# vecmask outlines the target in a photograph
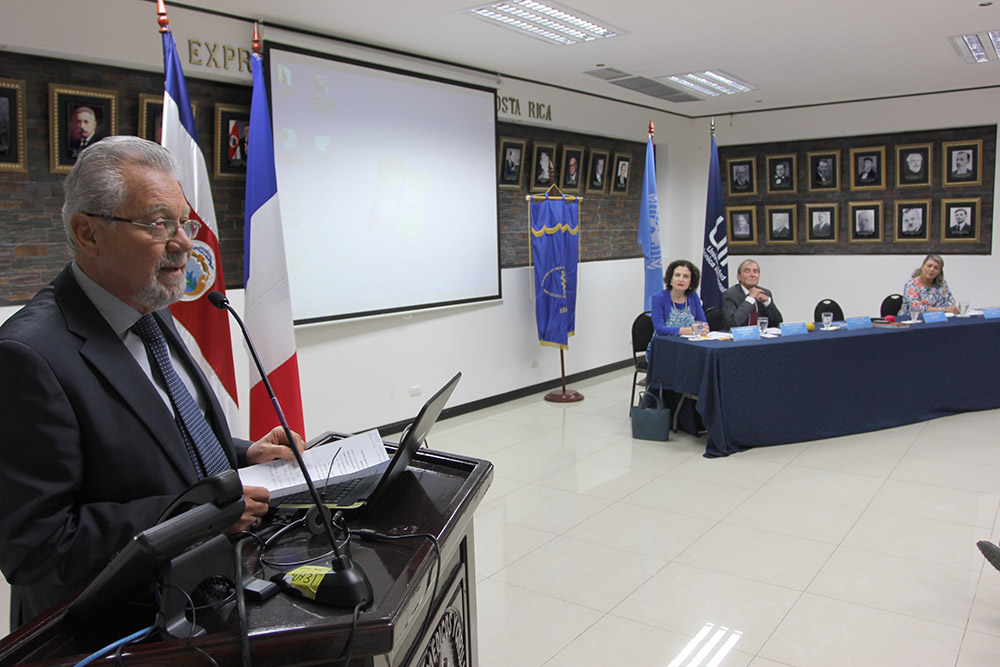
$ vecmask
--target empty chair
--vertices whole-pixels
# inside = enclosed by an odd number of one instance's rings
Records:
[[[636,387],[639,383],[639,374],[641,373],[645,376],[648,372],[648,362],[646,356],[646,350],[654,334],[654,327],[650,312],[646,311],[637,316],[633,322],[631,332],[634,363],[634,371],[629,413],[631,413],[631,406],[635,404],[635,397]]]
[[[844,316],[842,308],[833,299],[822,299],[816,306],[814,310],[814,322],[822,321],[822,312],[832,312],[834,321],[840,321],[844,320]]]
[[[903,298],[901,294],[890,294],[882,301],[880,309],[880,316],[884,318],[889,315],[897,316],[902,306],[902,302]]]
[[[724,323],[723,314],[720,308],[716,307],[711,307],[706,309],[705,310],[706,320],[711,331],[718,331],[723,330],[726,328]]]

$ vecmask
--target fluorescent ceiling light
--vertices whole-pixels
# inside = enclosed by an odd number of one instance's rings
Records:
[[[975,64],[1000,61],[1000,29],[987,32],[963,34],[951,37],[951,41],[959,55],[968,63]]]
[[[972,34],[968,35],[964,35],[963,40],[977,63],[987,62],[989,59],[985,49],[978,35]]]
[[[510,0],[506,2],[496,2],[472,8],[468,10],[475,17],[553,44],[566,45],[614,37],[623,32],[593,17],[553,2],[543,3],[532,0]]]
[[[727,74],[709,70],[691,73],[670,75],[661,78],[684,86],[706,96],[713,97],[723,93],[727,95],[748,92],[756,88]]]

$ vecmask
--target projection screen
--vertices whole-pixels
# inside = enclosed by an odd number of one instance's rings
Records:
[[[299,324],[500,298],[495,91],[329,56],[270,43],[267,55],[277,180],[295,324]]]

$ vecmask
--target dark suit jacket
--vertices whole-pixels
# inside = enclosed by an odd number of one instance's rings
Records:
[[[722,295],[722,308],[724,324],[728,329],[737,326],[745,326],[749,324],[750,316],[754,305],[747,302],[741,285],[737,284],[724,291]],[[769,318],[769,325],[774,326],[780,324],[783,320],[781,313],[776,306],[772,297],[771,304],[765,308],[761,303],[757,302],[758,315]],[[759,288],[771,298],[771,292],[765,288]]]
[[[87,584],[135,534],[153,525],[172,499],[198,479],[170,410],[123,343],[80,288],[68,265],[60,275],[0,328],[0,480],[0,568],[12,586],[12,626],[17,627]],[[234,466],[245,461],[247,442],[234,444],[220,406],[207,381],[179,339],[167,309],[156,313],[177,361],[184,364],[209,402],[207,417]]]

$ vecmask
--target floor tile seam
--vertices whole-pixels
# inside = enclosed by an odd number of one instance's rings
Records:
[[[684,513],[672,510],[670,512],[682,517],[697,519],[714,522],[715,525],[722,521],[720,518],[711,517],[690,513]],[[623,499],[615,502],[618,502],[633,507],[656,510],[660,508],[650,506],[637,503],[633,501],[628,501]]]
[[[546,658],[542,664],[542,667],[550,664],[565,650],[582,637],[604,619],[608,614],[605,612],[585,628],[579,632],[576,636],[570,639],[565,645],[560,648],[550,657]]]
[[[918,615],[885,608],[852,600],[837,597],[832,595],[806,590],[803,595],[809,595],[846,604],[856,605],[863,608],[894,615],[919,621],[932,623],[954,629],[963,630],[963,635],[968,622],[955,624],[937,619],[933,619]]]
[[[888,509],[881,507],[869,506],[863,511],[883,512],[883,513],[936,522],[942,524],[961,526],[972,528],[981,529],[992,532],[994,523],[987,526],[956,519],[945,519],[917,514],[912,514],[904,511],[893,509]]]
[[[514,583],[495,578],[494,576],[488,578],[504,586],[508,586],[536,595],[563,603],[572,605],[581,609],[596,613],[601,615],[605,615],[609,613],[608,611],[587,605],[576,601],[564,599],[549,593],[545,593]]]
[[[668,563],[665,568],[671,565],[676,565],[696,569],[716,575],[720,575],[734,578],[760,585],[778,588],[784,590],[793,592],[799,595],[803,594],[805,590],[794,587],[744,575],[717,569],[700,564],[685,562],[676,560],[688,550],[684,550]]]
[[[922,454],[906,454],[903,458],[911,457],[915,459],[925,459],[931,461],[943,461],[951,463],[958,463],[995,469],[1000,476],[1000,464],[983,463],[982,461],[969,461],[960,459],[956,459],[952,457],[938,456],[933,456],[921,453]]]
[[[905,556],[885,551],[881,551],[875,548],[850,544],[842,544],[837,546],[837,550],[842,548],[863,551],[882,556],[887,556],[906,560],[923,565],[930,565],[952,569],[965,572],[974,572],[982,568],[981,564],[973,567],[966,567],[951,563]],[[975,549],[975,544],[973,543],[971,548]]]
[[[843,474],[854,475],[861,477],[881,479],[887,479],[887,475],[866,473],[831,468],[792,462],[788,464],[789,467],[802,468],[825,472],[830,472]],[[893,466],[893,470],[895,470],[898,462]]]

